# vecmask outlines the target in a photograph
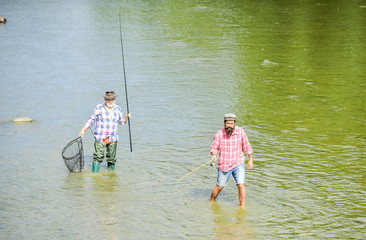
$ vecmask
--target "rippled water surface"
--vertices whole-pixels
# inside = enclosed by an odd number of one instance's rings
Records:
[[[0,235],[2,239],[366,239],[366,111],[365,107],[366,85],[366,0],[336,1],[315,0],[305,1],[169,1],[165,0],[151,1],[84,1],[0,0],[0,15],[7,18],[7,24],[0,24],[0,134],[1,138],[0,165]],[[104,162],[98,175],[91,172],[93,137],[89,131],[83,139],[85,154],[85,170],[81,173],[69,173],[61,157],[62,148],[77,135],[96,105],[103,102],[104,90],[114,90],[118,93],[117,104],[126,110],[120,40],[119,12],[121,12],[130,110],[133,152],[129,152],[128,127],[121,127],[116,170],[109,173]],[[254,169],[246,173],[247,209],[238,208],[237,190],[232,178],[215,205],[211,205],[208,200],[216,179],[216,170],[207,165],[194,172],[178,183],[178,179],[210,159],[209,148],[214,135],[223,125],[223,114],[233,111],[238,117],[237,124],[245,129],[254,150]],[[16,124],[11,121],[21,115],[35,119],[30,124]]]

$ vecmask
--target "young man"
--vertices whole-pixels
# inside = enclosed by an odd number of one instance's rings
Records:
[[[106,91],[104,98],[106,103],[97,105],[93,114],[89,118],[85,125],[79,133],[79,137],[82,137],[87,130],[91,126],[96,122],[95,130],[94,135],[95,140],[94,144],[93,165],[93,172],[99,172],[100,164],[103,162],[105,150],[108,164],[108,168],[114,169],[117,158],[116,157],[116,152],[118,139],[118,125],[123,125],[131,116],[128,112],[124,118],[121,109],[118,105],[115,105],[115,101],[117,96],[114,91]]]
[[[248,163],[248,168],[249,170],[253,168],[253,152],[248,139],[244,131],[241,127],[235,126],[236,122],[236,116],[230,113],[224,115],[224,123],[225,127],[216,133],[211,148],[212,161],[216,161],[218,152],[219,152],[217,184],[214,188],[211,195],[211,202],[214,202],[221,191],[226,185],[232,174],[237,184],[240,206],[245,206],[246,191],[245,186],[245,165],[244,167],[245,158],[244,151],[248,154],[249,158]]]

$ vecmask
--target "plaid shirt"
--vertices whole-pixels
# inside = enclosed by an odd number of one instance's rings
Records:
[[[225,172],[227,172],[232,169],[239,165],[244,163],[245,160],[244,151],[249,155],[253,153],[251,146],[247,137],[244,131],[241,127],[235,126],[234,131],[232,135],[227,135],[224,128],[217,132],[214,138],[214,140],[211,146],[211,152],[219,152],[219,156],[218,165],[219,169]]]
[[[93,114],[89,118],[86,124],[90,127],[96,122],[96,125],[94,135],[95,140],[99,141],[103,141],[105,138],[110,137],[110,142],[114,142],[118,141],[118,124],[124,125],[123,120],[123,115],[120,107],[116,105],[114,107],[114,113],[112,114],[109,113],[105,104],[100,104],[96,106]]]

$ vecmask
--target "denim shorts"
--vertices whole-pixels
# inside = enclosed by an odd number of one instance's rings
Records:
[[[233,175],[234,178],[236,182],[236,184],[245,184],[245,169],[244,164],[241,164],[236,167],[232,169],[227,172],[223,172],[222,170],[218,169],[217,185],[224,187],[226,186],[231,175]]]

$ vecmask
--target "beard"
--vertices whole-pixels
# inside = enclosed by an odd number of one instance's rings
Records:
[[[107,107],[112,108],[113,108],[115,104],[111,103],[106,103]]]
[[[234,130],[234,128],[227,127],[226,126],[225,131],[227,135],[232,135]]]

